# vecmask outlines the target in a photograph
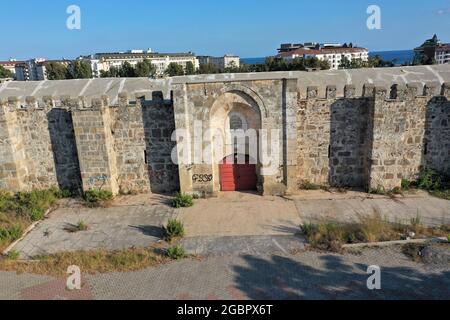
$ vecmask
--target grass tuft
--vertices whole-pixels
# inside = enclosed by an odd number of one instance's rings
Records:
[[[383,242],[388,241],[403,240],[407,238],[411,232],[414,232],[417,238],[424,238],[440,236],[447,236],[450,226],[446,225],[440,227],[428,228],[422,225],[421,218],[419,215],[411,220],[409,224],[393,223],[383,219],[379,213],[375,211],[371,216],[362,216],[358,222],[352,223],[343,223],[324,221],[315,224],[309,223],[302,226],[302,232],[306,237],[309,244],[314,248],[321,250],[336,252],[340,252],[344,244],[364,243]]]
[[[170,219],[165,227],[163,228],[164,234],[165,239],[169,242],[170,242],[175,238],[179,238],[184,237],[185,233],[185,231],[183,223],[175,219]]]
[[[177,193],[175,197],[172,202],[173,207],[177,208],[192,207],[194,204],[194,200],[193,196],[186,194],[181,193]]]
[[[88,207],[106,207],[113,198],[113,196],[112,192],[103,190],[96,190],[92,190],[86,191],[83,196],[83,198],[85,202]]]
[[[179,245],[175,246],[174,246],[167,249],[167,255],[170,259],[177,260],[182,259],[186,257],[186,254],[184,248]]]

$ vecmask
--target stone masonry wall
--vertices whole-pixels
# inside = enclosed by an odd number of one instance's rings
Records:
[[[57,100],[52,97],[45,97],[41,102],[31,97],[26,99],[26,104],[21,104],[17,98],[11,98],[7,101],[1,101],[0,118],[0,188],[15,192],[58,187],[62,189],[81,190],[97,189],[110,190],[115,194],[141,192],[171,192],[179,189],[178,169],[171,161],[171,153],[175,145],[171,140],[172,133],[175,129],[172,101],[164,101],[159,93],[148,100],[130,102],[126,93],[119,95],[119,106],[111,107],[108,98],[104,96],[94,99],[89,104],[83,97],[73,98],[64,96]]]
[[[442,87],[416,84],[386,88],[366,84],[360,94],[353,85],[345,85],[343,97],[338,97],[336,86],[326,86],[325,96],[320,96],[318,87],[307,87],[306,94],[297,90],[297,79],[260,80],[173,84],[173,100],[165,100],[160,92],[153,92],[150,97],[137,97],[135,102],[130,102],[127,94],[121,93],[117,100],[119,105],[112,106],[107,97],[94,98],[89,104],[85,98],[45,97],[41,102],[29,96],[24,103],[13,97],[0,102],[0,189],[17,191],[55,187],[88,190],[94,188],[108,189],[114,193],[151,192],[171,192],[180,189],[184,192],[214,194],[220,191],[219,166],[205,163],[197,164],[193,161],[179,166],[173,163],[171,158],[175,145],[171,138],[175,128],[194,134],[194,122],[199,120],[205,131],[224,122],[227,112],[235,108],[249,108],[255,115],[254,123],[269,132],[274,128],[281,141],[273,147],[278,153],[279,164],[271,171],[259,164],[257,170],[259,191],[264,194],[294,193],[302,182],[308,181],[315,184],[370,189],[400,187],[402,178],[412,179],[423,169],[429,168],[450,175],[450,86],[447,82]]]
[[[344,98],[335,98],[335,87],[329,86],[326,91],[326,97],[318,97],[317,87],[309,87],[305,99],[300,99],[297,112],[298,132],[298,166],[297,177],[299,185],[308,182],[316,184],[346,187],[360,187],[367,190],[381,188],[389,190],[400,186],[402,179],[414,179],[420,171],[427,168],[436,170],[444,174],[450,174],[450,151],[449,84],[444,84],[440,92],[437,87],[431,86],[420,87],[416,85],[401,86],[395,85],[390,89],[366,85],[361,95],[357,97],[354,86],[349,85],[344,88]]]
[[[336,87],[330,86],[327,90],[327,98],[318,98],[318,87],[309,87],[306,99],[300,99],[297,113],[298,131],[298,167],[297,176],[300,185],[308,182],[319,185],[329,185],[337,187],[363,187],[365,183],[365,160],[367,156],[367,131],[369,112],[368,99],[363,97],[355,97],[355,89],[352,85],[345,88],[345,97],[336,99]]]

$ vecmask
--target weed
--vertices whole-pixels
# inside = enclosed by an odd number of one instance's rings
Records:
[[[94,189],[85,192],[83,197],[87,205],[87,206],[92,207],[103,206],[113,199],[113,195],[112,192],[103,190],[94,190]]]
[[[177,238],[185,236],[185,232],[183,223],[179,221],[174,219],[170,219],[167,224],[164,228],[164,235],[167,241],[171,242],[173,238]]]
[[[167,256],[172,259],[174,260],[178,260],[183,258],[187,256],[186,255],[184,248],[178,245],[176,246],[174,246],[167,249]]]
[[[309,223],[302,226],[302,230],[307,239],[308,243],[313,247],[322,250],[326,250],[336,252],[340,252],[343,244],[381,242],[397,240],[402,240],[408,232],[413,231],[421,238],[431,237],[447,235],[449,226],[442,226],[438,228],[428,228],[423,226],[420,215],[410,220],[410,224],[392,223],[382,218],[379,212],[375,211],[372,215],[360,217],[359,222],[353,223],[342,223],[325,221],[315,224]]]
[[[8,259],[13,260],[18,260],[20,256],[20,253],[15,250],[10,250],[12,251],[9,251],[7,255]]]
[[[173,207],[178,208],[188,207],[192,207],[194,205],[194,201],[193,196],[186,194],[181,193],[177,193],[175,197],[172,202]]]

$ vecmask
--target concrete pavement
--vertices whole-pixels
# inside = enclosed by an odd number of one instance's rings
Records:
[[[36,256],[66,251],[92,250],[97,249],[120,250],[136,247],[147,247],[161,239],[162,235],[162,226],[166,224],[169,218],[175,218],[175,211],[168,205],[170,197],[154,195],[139,195],[118,198],[110,208],[87,208],[73,200],[63,203],[61,207],[52,213],[35,227],[27,236],[13,248],[21,254],[21,258],[28,259]],[[89,226],[88,231],[69,232],[80,220]]]
[[[59,279],[39,276],[19,275],[9,272],[0,272],[0,299],[156,299],[187,300],[210,299],[242,300],[251,299],[390,299],[449,299],[450,277],[450,266],[427,265],[414,262],[401,253],[398,246],[380,249],[365,249],[361,253],[340,255],[314,252],[302,252],[296,255],[244,255],[216,256],[203,259],[188,259],[136,272],[107,274],[82,277],[82,290],[73,292],[65,290],[65,279]],[[371,265],[381,266],[381,290],[371,291],[367,289],[366,283],[368,276],[366,268]]]

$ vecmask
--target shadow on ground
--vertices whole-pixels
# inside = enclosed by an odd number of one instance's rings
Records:
[[[143,235],[148,236],[160,238],[162,239],[163,237],[163,228],[161,227],[149,225],[147,226],[129,226],[132,228],[141,232]]]
[[[345,264],[340,256],[334,255],[326,255],[319,258],[321,267],[314,267],[303,264],[291,258],[279,256],[273,256],[269,260],[261,257],[249,256],[244,257],[249,267],[235,266],[234,271],[236,275],[235,282],[238,288],[251,299],[262,300],[287,299],[293,300],[304,299],[362,299],[366,300],[375,299],[386,299],[390,300],[405,299],[448,299],[450,280],[450,271],[424,273],[408,267],[381,267],[381,280],[382,290],[371,291],[367,289],[366,283],[370,275],[365,274],[368,266],[357,263],[351,265]]]

